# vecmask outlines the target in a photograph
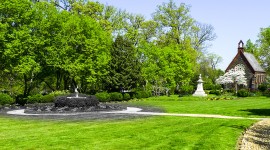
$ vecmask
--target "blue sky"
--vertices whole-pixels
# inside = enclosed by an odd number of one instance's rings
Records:
[[[202,23],[210,24],[214,27],[217,38],[215,41],[211,42],[212,46],[208,48],[208,52],[217,54],[223,58],[223,62],[218,65],[219,69],[225,70],[236,54],[237,50],[238,43],[241,39],[245,43],[249,38],[253,43],[258,39],[258,35],[260,31],[260,28],[270,27],[269,7],[270,5],[270,0],[203,0],[174,0],[177,4],[184,3],[187,5],[191,6],[190,11],[190,15],[196,20]],[[151,19],[151,14],[156,11],[156,6],[169,1],[163,0],[97,0],[103,4],[112,5],[121,9],[132,13],[144,15],[147,19]]]

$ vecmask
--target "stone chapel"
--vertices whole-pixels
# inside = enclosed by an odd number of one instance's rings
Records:
[[[249,89],[257,89],[259,84],[260,86],[264,81],[265,83],[266,73],[262,67],[260,65],[253,54],[246,52],[245,53],[244,44],[242,40],[240,40],[240,41],[238,44],[238,51],[236,55],[225,71],[226,72],[233,68],[242,69],[246,70],[245,71],[245,75],[247,79],[247,85]]]

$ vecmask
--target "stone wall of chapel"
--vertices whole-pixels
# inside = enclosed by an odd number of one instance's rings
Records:
[[[247,84],[248,88],[252,88],[252,81],[254,74],[253,75],[252,71],[246,63],[242,57],[243,57],[242,55],[238,55],[238,56],[232,63],[228,69],[229,70],[233,68],[237,65],[239,64],[243,64],[245,68],[245,76],[247,79]]]

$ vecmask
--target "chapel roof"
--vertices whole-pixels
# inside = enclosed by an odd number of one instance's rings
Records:
[[[253,69],[254,71],[259,72],[265,72],[263,68],[260,66],[259,62],[258,62],[253,54],[247,52],[243,52],[244,55],[247,60]]]

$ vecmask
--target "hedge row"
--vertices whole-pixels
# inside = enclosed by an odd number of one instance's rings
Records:
[[[137,91],[139,92],[129,93],[124,93],[114,92],[110,93],[104,92],[97,93],[95,96],[97,97],[100,102],[118,101],[125,101],[136,98],[138,99],[151,97],[152,96],[151,92],[141,91]]]

